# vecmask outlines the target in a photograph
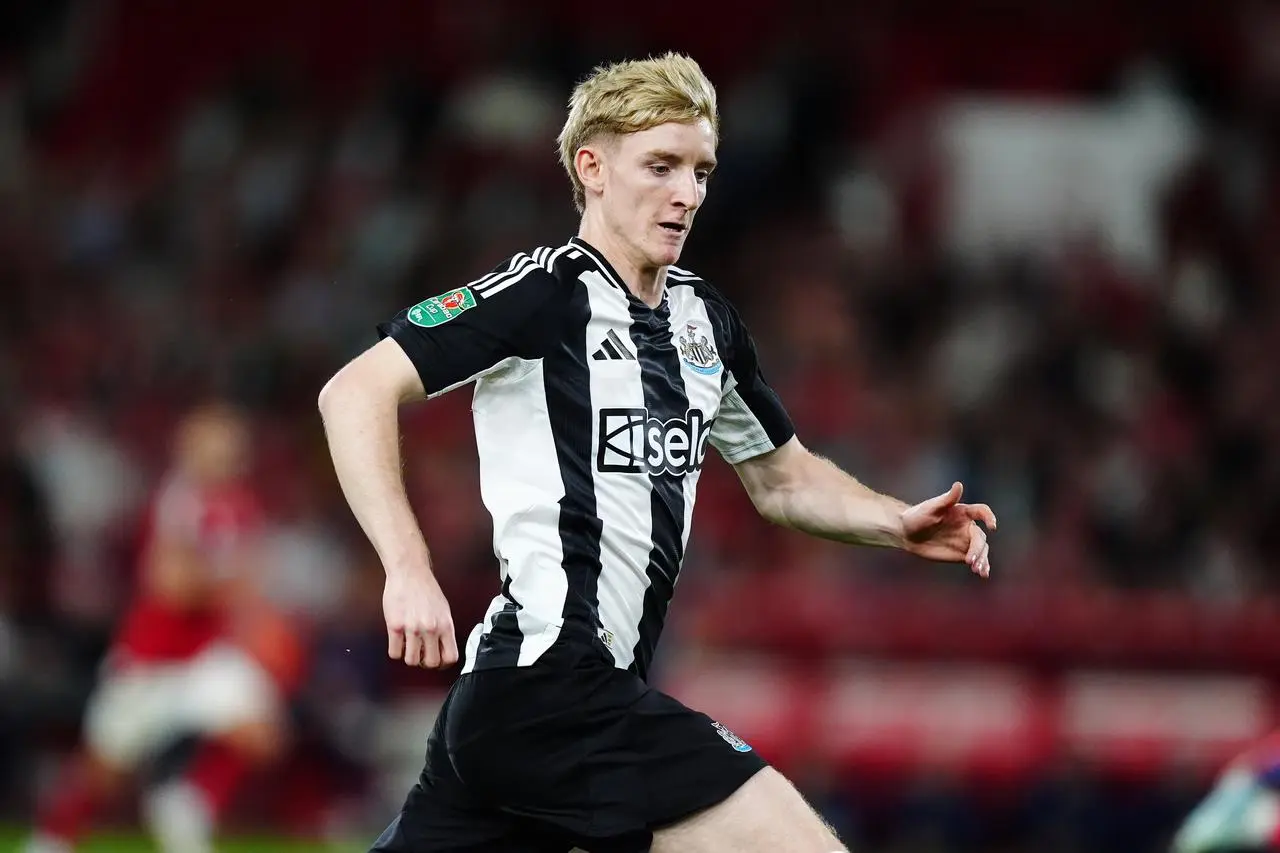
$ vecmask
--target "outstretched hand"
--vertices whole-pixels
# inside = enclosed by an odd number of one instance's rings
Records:
[[[996,518],[990,507],[985,504],[960,504],[964,486],[957,481],[946,493],[917,504],[903,511],[902,518],[905,548],[908,552],[927,559],[948,562],[966,562],[974,573],[986,578],[990,571],[989,548],[986,533],[980,523],[993,531],[997,525]]]

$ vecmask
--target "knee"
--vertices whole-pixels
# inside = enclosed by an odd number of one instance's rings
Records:
[[[277,760],[283,753],[287,745],[287,734],[283,725],[274,719],[262,719],[242,723],[228,730],[217,739],[256,764],[268,764]]]
[[[651,850],[655,853],[685,853],[731,849],[748,853],[843,853],[846,849],[831,828],[783,775],[769,766],[756,774],[727,799],[678,823],[655,832]]]
[[[115,793],[124,787],[131,773],[131,768],[123,763],[90,748],[82,755],[77,763],[78,774],[88,788],[96,794],[105,796]]]

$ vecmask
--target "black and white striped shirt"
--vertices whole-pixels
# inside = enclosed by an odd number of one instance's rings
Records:
[[[473,408],[483,499],[493,519],[495,552],[500,564],[502,588],[465,644],[463,671],[533,663],[557,641],[603,643],[619,666],[646,678],[684,555],[700,470],[709,444],[733,464],[783,445],[795,432],[785,410],[759,370],[754,344],[733,306],[696,274],[669,267],[662,304],[652,309],[631,294],[598,250],[576,237],[564,246],[517,254],[484,277],[413,306],[378,328],[399,343],[417,368],[429,397],[475,381]]]

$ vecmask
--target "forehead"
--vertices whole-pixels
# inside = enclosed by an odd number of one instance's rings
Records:
[[[707,119],[700,119],[692,123],[668,122],[646,130],[623,135],[618,142],[620,150],[626,154],[641,154],[648,151],[659,150],[674,153],[693,159],[709,160],[714,158],[716,148],[715,135]]]

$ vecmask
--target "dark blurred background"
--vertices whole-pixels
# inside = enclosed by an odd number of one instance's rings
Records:
[[[990,582],[951,568],[813,541],[759,521],[726,464],[710,464],[657,680],[675,695],[723,720],[795,779],[857,850],[911,851],[1157,852],[1224,761],[1276,721],[1280,642],[1280,9],[1275,4],[1119,0],[674,4],[283,0],[10,0],[0,6],[0,816],[19,829],[75,739],[99,658],[130,593],[139,518],[166,463],[169,431],[190,405],[220,394],[252,413],[257,445],[255,480],[270,514],[269,588],[305,627],[311,663],[294,707],[297,735],[288,758],[240,799],[233,828],[307,837],[372,838],[418,771],[429,722],[451,676],[411,672],[385,662],[380,567],[344,505],[329,463],[314,399],[327,376],[375,339],[376,321],[483,272],[516,250],[563,243],[577,223],[554,143],[571,86],[597,63],[679,49],[693,55],[718,85],[723,124],[721,163],[684,260],[738,303],[803,440],[880,490],[918,501],[958,480],[1000,515]],[[464,390],[404,413],[406,480],[464,636],[498,586]]]

